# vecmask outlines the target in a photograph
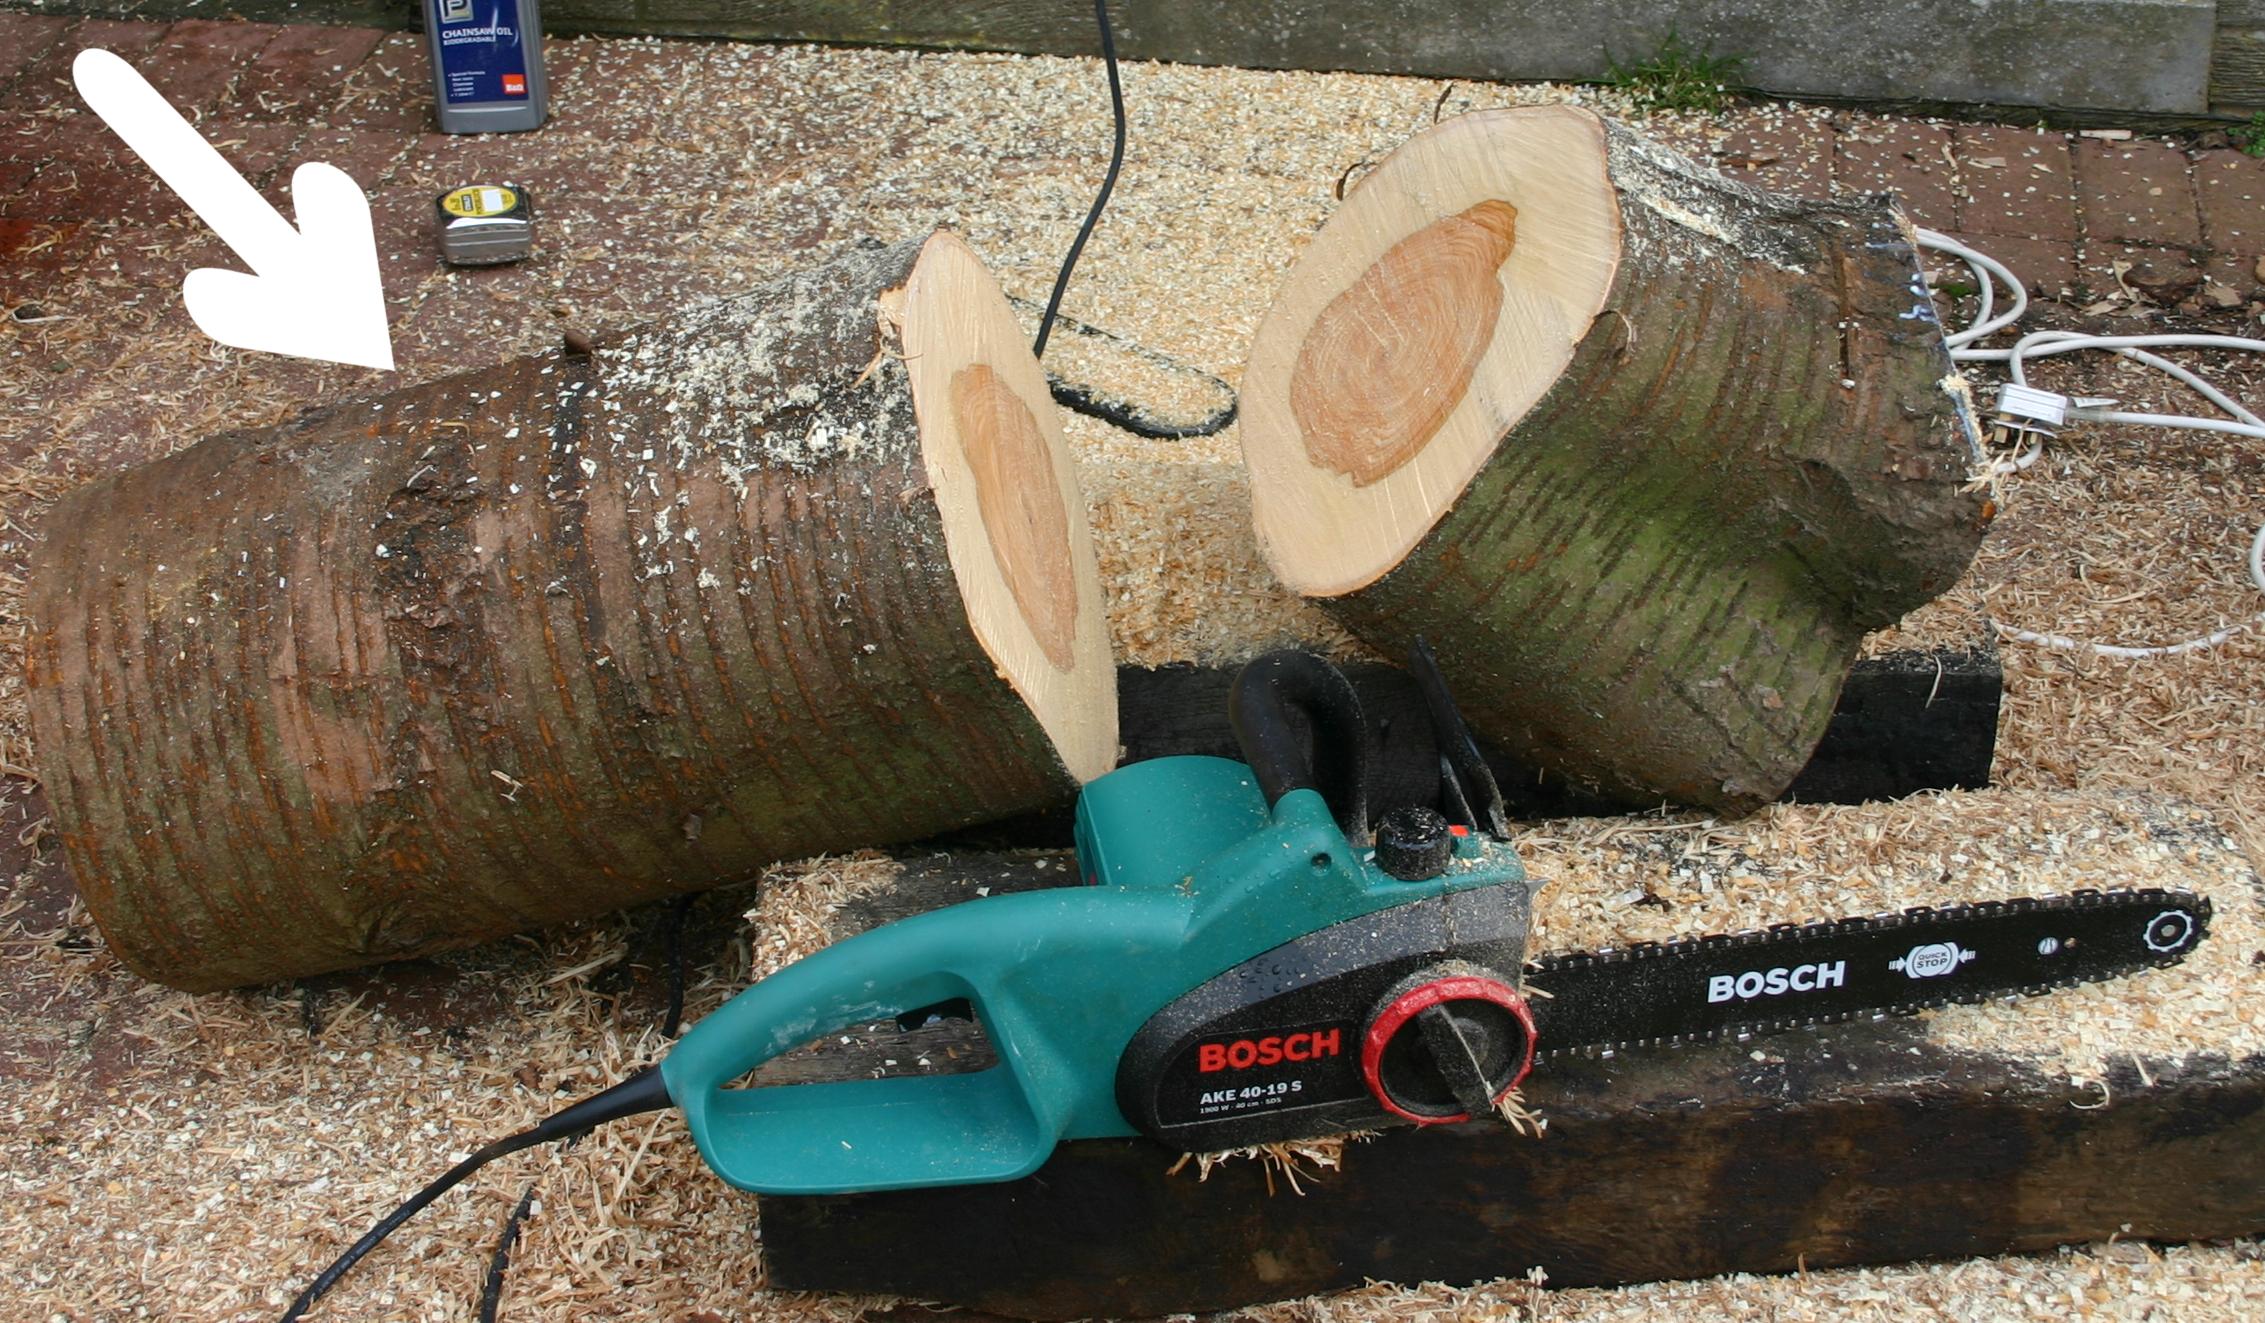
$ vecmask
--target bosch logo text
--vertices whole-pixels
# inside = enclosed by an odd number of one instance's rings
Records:
[[[1204,1043],[1198,1046],[1198,1070],[1205,1073],[1324,1059],[1340,1055],[1343,1030],[1332,1028],[1218,1043]]]
[[[1807,992],[1846,985],[1846,961],[1835,961],[1711,976],[1708,982],[1708,1001],[1712,1003],[1782,995],[1792,992]]]

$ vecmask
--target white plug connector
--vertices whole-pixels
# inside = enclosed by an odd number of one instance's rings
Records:
[[[2009,383],[2000,388],[1996,405],[1996,423],[2005,430],[2047,437],[2054,435],[2067,424],[2070,398],[2058,393],[2026,385]]]

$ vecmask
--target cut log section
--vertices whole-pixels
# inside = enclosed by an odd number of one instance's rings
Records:
[[[1389,657],[1428,636],[1474,725],[1517,758],[1625,801],[1677,800],[1729,812],[1751,809],[1784,791],[1817,745],[1862,637],[1951,586],[1971,560],[1990,508],[1968,482],[1978,463],[1973,418],[1926,293],[1908,225],[1891,200],[1815,203],[1773,198],[1723,179],[1581,109],[1552,107],[1471,113],[1412,139],[1364,179],[1291,272],[1255,340],[1243,385],[1244,437],[1258,537],[1276,575]]]
[[[30,702],[42,775],[79,888],[116,954],[146,977],[200,991],[428,952],[744,877],[771,861],[917,837],[1059,801],[1115,762],[1115,679],[1086,514],[1043,377],[1001,292],[961,240],[944,234],[868,250],[577,352],[552,353],[317,412],[273,429],[223,436],[74,493],[52,515],[30,586]]]

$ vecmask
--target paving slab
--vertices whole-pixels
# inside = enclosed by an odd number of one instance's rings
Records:
[[[174,24],[146,56],[134,62],[146,80],[192,123],[203,119],[230,90],[239,69],[250,63],[283,28],[269,24],[188,19]]]
[[[73,24],[22,69],[15,80],[0,95],[0,107],[28,108],[49,105],[65,99],[75,105],[77,100],[70,67],[80,49],[104,48],[131,62],[137,62],[156,46],[170,25],[158,22],[87,19]]]
[[[1820,109],[1773,105],[1766,107],[1738,107],[1723,118],[1730,131],[1712,151],[1713,163],[1729,176],[1765,189],[1811,198],[1831,197],[1836,138],[1830,114]]]
[[[2185,153],[2167,144],[2150,141],[2108,142],[2080,138],[2075,147],[2081,221],[2086,238],[2195,245],[2201,242],[2199,216]]]
[[[345,172],[368,191],[385,182],[394,167],[412,147],[414,139],[404,132],[332,125],[307,129],[293,149],[294,163],[316,161],[327,163]]]
[[[324,122],[336,106],[346,80],[375,52],[385,34],[377,30],[306,25],[283,27],[238,74],[217,109],[219,113],[232,118]]]
[[[2077,238],[2073,157],[2065,133],[1986,125],[1960,125],[1953,129],[1962,185],[1958,198],[1957,228],[1972,234],[2032,237],[2072,244]]]
[[[367,57],[342,83],[339,99],[329,114],[333,126],[379,131],[420,132],[435,128],[434,91],[429,59],[421,33],[386,33]]]
[[[2055,297],[2074,285],[2078,271],[2076,247],[2072,241],[2024,236],[1969,232],[1951,232],[1950,237],[2003,263],[2038,297]],[[1963,263],[1956,266],[1966,280]]]
[[[21,72],[56,44],[69,24],[69,19],[57,16],[27,14],[11,11],[0,11],[0,90],[4,90]]]
[[[73,110],[56,119],[47,141],[48,159],[20,192],[0,198],[0,215],[53,223],[164,223],[187,211],[178,199],[92,111]]]
[[[1863,117],[1842,122],[1837,133],[1834,181],[1842,191],[1896,193],[1915,222],[1935,228],[1956,227],[1958,178],[1950,128],[1936,123]]]
[[[2089,240],[2078,246],[2079,279],[2094,295],[2111,295],[2126,286],[2157,304],[2173,304],[2198,291],[2205,274],[2202,259],[2191,250],[2181,247],[2103,240]]]
[[[2230,150],[2203,152],[2193,163],[2193,174],[2200,207],[2203,241],[2217,251],[2256,258],[2265,256],[2265,159]]]

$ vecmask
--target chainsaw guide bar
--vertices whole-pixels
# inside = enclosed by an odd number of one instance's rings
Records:
[[[1538,1059],[1610,1055],[1630,1049],[1748,1038],[1824,1024],[1910,1015],[1942,1006],[2035,995],[2180,961],[2207,933],[2212,904],[2190,893],[2151,888],[1993,901],[1826,921],[1538,958],[1526,966],[1525,988],[1533,1000]]]

